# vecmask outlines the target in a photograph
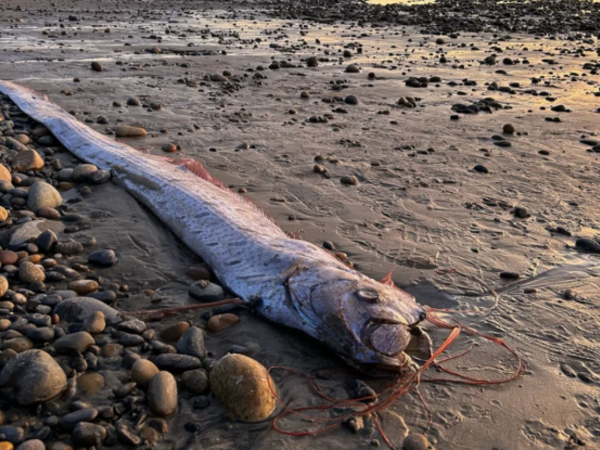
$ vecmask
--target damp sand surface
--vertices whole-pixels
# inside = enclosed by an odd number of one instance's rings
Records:
[[[115,4],[110,2],[64,3],[8,1],[0,20],[0,76],[38,90],[100,132],[119,125],[142,126],[150,135],[126,141],[144,156],[163,155],[162,146],[171,142],[180,147],[175,156],[199,159],[215,177],[258,204],[288,232],[302,230],[304,239],[319,244],[328,240],[363,272],[379,279],[392,269],[395,283],[415,295],[423,304],[456,309],[486,308],[494,302],[490,288],[501,294],[498,307],[490,313],[452,315],[479,331],[499,338],[518,351],[529,369],[511,384],[487,387],[423,383],[419,389],[433,417],[428,437],[436,449],[563,449],[578,439],[593,449],[600,434],[598,391],[600,378],[598,258],[575,250],[575,237],[595,238],[600,223],[598,209],[598,154],[581,139],[598,139],[597,39],[591,37],[546,39],[524,34],[462,33],[454,37],[421,34],[418,28],[386,26],[364,28],[351,23],[314,23],[270,18],[249,5],[234,12],[218,3],[172,7],[165,2]],[[156,308],[142,292],[150,288],[161,294],[159,305],[177,306],[189,303],[185,268],[199,261],[159,223],[117,186],[102,186],[88,199],[71,207],[76,211],[99,209],[111,215],[93,230],[98,239],[120,248],[120,264],[105,275],[131,286],[132,296],[118,305],[123,309]],[[182,448],[197,444],[207,449],[249,448],[364,448],[384,442],[374,426],[356,434],[343,427],[315,437],[295,438],[274,433],[269,423],[251,425],[228,422],[216,398],[207,409],[193,410],[191,397],[182,399],[178,413],[170,421],[171,429],[156,448]],[[284,364],[302,372],[333,366],[344,368],[343,362],[300,333],[274,325],[241,310],[242,324],[207,338],[206,347],[218,358],[234,344],[254,349],[251,356],[267,366]],[[515,358],[498,346],[465,333],[448,352],[455,355],[475,344],[471,352],[447,365],[469,376],[500,379],[511,374]],[[398,447],[407,432],[423,432],[429,420],[416,394],[403,397],[382,416],[382,427]],[[285,400],[296,406],[319,404],[302,379],[277,371],[273,375]],[[342,373],[321,379],[330,394],[344,396]],[[493,97],[492,113],[464,114],[464,107]],[[436,346],[441,344],[449,332],[425,325]],[[183,428],[189,421],[199,425],[201,432],[190,433]],[[421,87],[406,86],[408,77],[421,78]],[[315,55],[319,66],[308,68],[303,60]],[[501,272],[515,272],[521,279],[505,281]],[[339,180],[353,175],[359,184],[347,186]],[[227,82],[211,81],[209,76],[226,73]],[[91,71],[91,61],[101,62],[103,72]],[[344,102],[349,94],[359,99],[357,105]],[[514,125],[515,133],[502,133],[505,124]],[[312,426],[290,421],[292,430]],[[515,207],[525,208],[524,218],[515,216]],[[350,63],[359,67],[358,73],[345,72]],[[135,96],[144,106],[126,105]],[[481,62],[495,53],[495,65]],[[326,173],[314,173],[318,163]],[[280,69],[267,69],[276,60]],[[102,115],[109,124],[97,124]],[[186,316],[197,321],[201,313]]]

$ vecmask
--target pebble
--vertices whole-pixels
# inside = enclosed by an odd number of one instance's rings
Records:
[[[70,413],[63,416],[60,421],[60,426],[63,431],[71,432],[79,422],[90,422],[96,419],[98,415],[98,410],[93,408],[86,409],[81,409]]]
[[[102,347],[101,354],[103,357],[107,357],[108,358],[118,356],[123,349],[124,348],[121,344],[113,343],[108,343]]]
[[[599,243],[594,240],[589,239],[585,238],[578,238],[575,243],[575,246],[580,249],[591,253],[600,253],[600,243]]]
[[[505,271],[504,271],[499,274],[500,278],[507,279],[512,279],[512,280],[521,278],[520,277],[520,274],[515,272]]]
[[[123,322],[118,325],[117,329],[123,331],[130,333],[134,333],[139,334],[143,333],[147,329],[146,323],[138,319],[133,319]]]
[[[0,264],[3,266],[10,265],[16,265],[19,259],[18,255],[14,252],[9,250],[4,250],[0,251]]]
[[[201,280],[191,285],[188,291],[188,295],[193,298],[200,301],[205,302],[213,302],[225,299],[225,294],[222,287],[214,283],[212,283],[206,280]]]
[[[488,168],[483,165],[479,164],[477,164],[473,169],[476,172],[488,174],[489,172]]]
[[[9,282],[8,281],[4,276],[0,276],[0,297],[4,296],[8,290],[9,286]]]
[[[21,172],[34,171],[38,171],[44,168],[45,165],[43,160],[37,152],[33,150],[25,150],[20,152],[12,159],[12,164],[15,170]]]
[[[84,249],[82,244],[78,242],[63,242],[57,244],[55,251],[58,253],[69,256],[75,255],[81,253]]]
[[[54,347],[58,352],[62,353],[66,353],[77,352],[82,353],[86,351],[89,347],[95,344],[94,338],[87,332],[83,331],[69,334],[58,339],[54,342]]]
[[[10,172],[4,165],[0,164],[0,179],[1,181],[5,181],[10,183],[12,180],[12,175]]]
[[[306,63],[308,67],[317,67],[318,65],[318,58],[313,56],[306,59]]]
[[[100,311],[93,311],[90,315],[86,317],[83,323],[83,327],[84,331],[86,331],[91,334],[98,334],[103,332],[106,326],[105,315]]]
[[[27,334],[27,337],[32,340],[36,342],[48,342],[52,341],[55,337],[55,333],[54,328],[48,327],[41,327],[30,330]]]
[[[147,135],[147,131],[140,127],[124,126],[120,126],[115,128],[115,133],[117,137],[143,137]]]
[[[341,184],[348,185],[358,185],[359,183],[358,179],[354,176],[342,176],[340,180]]]
[[[141,429],[140,433],[140,437],[151,445],[155,443],[159,440],[160,437],[157,431],[153,428],[149,426],[146,426]]]
[[[35,349],[31,349],[14,356],[5,366],[0,374],[0,386],[12,388],[16,399],[23,406],[50,400],[58,395],[65,389],[67,382],[65,373],[55,360],[48,353]]]
[[[80,164],[73,169],[71,177],[73,181],[78,182],[86,181],[90,175],[98,170],[97,166],[90,164]]]
[[[192,266],[186,270],[186,275],[192,279],[197,281],[202,280],[210,280],[212,277],[212,271],[207,265],[203,264],[202,265]]]
[[[177,151],[177,147],[175,144],[171,143],[165,143],[161,148],[161,149],[163,152],[172,153]]]
[[[54,208],[41,208],[37,213],[38,216],[44,218],[51,220],[60,220],[61,216],[60,212]]]
[[[222,331],[240,322],[240,318],[236,315],[231,313],[225,313],[212,316],[208,321],[207,326],[208,330],[214,333]]]
[[[530,215],[526,207],[515,207],[513,211],[513,214],[515,217],[524,219],[530,217]]]
[[[33,344],[32,340],[26,337],[14,337],[16,338],[6,340],[3,342],[2,347],[3,350],[11,349],[18,353],[21,353],[32,348],[33,348],[34,344]]]
[[[115,251],[110,249],[102,250],[93,252],[89,255],[88,259],[88,263],[97,265],[103,267],[108,267],[113,266],[116,262],[116,255]]]
[[[87,179],[90,183],[98,185],[103,184],[111,180],[111,175],[110,171],[102,169],[97,170],[97,171],[90,173]]]
[[[212,391],[226,408],[233,419],[253,422],[263,420],[270,416],[276,406],[277,402],[269,387],[269,382],[273,389],[277,388],[264,366],[256,361],[243,355],[235,354],[228,354],[219,360],[212,369],[210,373],[210,385]]]
[[[208,389],[209,385],[207,376],[205,371],[201,369],[197,369],[184,372],[181,377],[181,381],[184,387],[191,392],[198,395],[205,393]]]
[[[182,355],[175,353],[163,353],[154,358],[154,362],[159,369],[168,371],[179,372],[201,368],[202,366],[202,361],[198,358],[188,355]]]
[[[427,440],[426,437],[421,434],[410,433],[404,440],[402,450],[426,450],[430,447]]]
[[[39,439],[29,439],[20,444],[17,448],[17,450],[44,450],[47,448],[46,447],[43,441]]]
[[[503,127],[503,133],[510,134],[514,134],[515,130],[515,127],[511,124],[505,124]]]
[[[155,375],[150,383],[148,390],[148,401],[150,408],[153,413],[163,417],[171,415],[177,410],[178,397],[177,388],[177,384],[172,374],[165,371],[161,371]]]
[[[92,447],[99,446],[106,439],[107,433],[105,427],[87,422],[80,422],[75,427],[71,435],[71,438],[74,444],[79,447]]]
[[[25,283],[42,282],[46,279],[45,273],[42,267],[27,261],[22,263],[19,267],[19,279]]]
[[[38,247],[41,252],[46,253],[50,253],[50,252],[58,241],[58,238],[55,232],[49,229],[44,231],[36,238],[35,243]]]
[[[351,64],[347,66],[345,70],[346,73],[358,73],[360,72],[360,68],[356,65],[355,64]]]
[[[164,329],[161,333],[162,338],[168,341],[175,341],[179,339],[184,333],[191,326],[189,322],[182,321],[173,324]]]
[[[144,386],[148,384],[159,371],[159,370],[154,363],[146,359],[138,359],[133,365],[131,369],[131,379],[139,385]]]
[[[359,102],[358,98],[354,95],[349,95],[345,97],[344,101],[346,104],[353,105],[357,105]]]
[[[0,206],[0,221],[4,221],[8,219],[9,213],[5,208]]]
[[[176,347],[177,351],[181,354],[193,356],[203,360],[206,356],[206,351],[204,343],[204,333],[199,327],[191,327],[186,330],[182,336],[178,341]]]
[[[23,441],[25,433],[23,427],[13,426],[0,426],[0,435],[3,435],[5,440],[13,444],[19,444]]]
[[[98,291],[99,286],[97,282],[93,280],[76,280],[69,283],[68,288],[74,291],[79,295],[84,296],[87,294]]]
[[[88,297],[74,297],[62,301],[55,306],[54,313],[58,315],[63,321],[70,322],[85,322],[86,318],[97,311],[101,311],[104,315],[105,319],[108,324],[116,324],[121,322],[122,320],[117,310],[96,299]]]
[[[130,347],[142,345],[145,341],[143,337],[137,334],[123,333],[119,338],[118,342],[122,345],[126,347]]]
[[[58,233],[64,230],[64,226],[63,223],[44,220],[36,220],[34,221],[29,221],[24,223],[13,232],[8,246],[12,249],[15,249],[24,244],[35,241],[44,230],[51,230]]]
[[[103,70],[103,66],[99,62],[93,61],[91,64],[91,69],[94,71],[98,72],[102,72]]]
[[[129,429],[125,424],[119,424],[117,427],[117,438],[118,442],[128,446],[139,446],[141,443],[141,439],[132,432]]]
[[[141,101],[137,98],[132,98],[134,97],[130,98],[129,98],[126,103],[129,106],[141,106]]]
[[[104,377],[100,373],[94,372],[89,372],[83,374],[77,378],[77,387],[85,393],[90,395],[94,395],[104,387],[105,383]]]
[[[58,191],[51,185],[42,181],[38,181],[32,185],[28,192],[27,207],[32,211],[37,212],[40,208],[50,207],[55,208],[62,205],[62,197]]]

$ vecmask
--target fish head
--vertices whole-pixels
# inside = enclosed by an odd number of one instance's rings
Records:
[[[310,269],[299,271],[290,278],[288,284],[292,299],[302,319],[312,330],[312,335],[332,348],[350,364],[364,371],[405,371],[411,360],[404,352],[412,337],[411,330],[427,316],[424,308],[418,304],[413,296],[395,287],[383,284],[352,270],[336,267],[322,267],[318,270]]]

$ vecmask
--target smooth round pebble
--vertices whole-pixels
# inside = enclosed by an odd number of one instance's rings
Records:
[[[210,385],[213,392],[225,407],[232,418],[239,420],[253,422],[263,420],[270,416],[278,403],[272,393],[269,385],[275,390],[276,386],[265,367],[256,361],[243,355],[235,354],[228,354],[216,362],[210,373]]]

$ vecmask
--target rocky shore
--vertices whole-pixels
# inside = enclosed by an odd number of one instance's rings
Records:
[[[464,323],[506,342],[523,357],[529,370],[513,384],[490,387],[421,383],[420,392],[431,414],[431,421],[417,394],[407,395],[379,416],[383,429],[396,447],[418,448],[455,449],[593,449],[600,438],[597,389],[600,384],[599,286],[600,220],[597,197],[600,143],[599,114],[598,3],[571,1],[502,2],[441,1],[433,4],[381,6],[351,1],[287,2],[178,2],[9,0],[0,5],[0,77],[36,89],[89,126],[140,149],[140,155],[199,159],[215,177],[262,208],[286,230],[335,252],[375,280],[392,270],[394,281],[427,306],[454,309],[489,308],[491,288],[501,295],[494,312],[454,314]],[[229,297],[207,267],[105,172],[75,159],[46,131],[2,97],[0,131],[0,385],[0,448],[89,448],[93,446],[230,449],[361,449],[386,445],[373,420],[356,420],[317,436],[299,438],[275,433],[269,421],[245,421],[257,417],[239,399],[262,405],[261,417],[274,407],[270,391],[258,389],[260,402],[245,389],[230,389],[227,375],[212,378],[217,363],[237,378],[239,357],[265,381],[264,368],[282,364],[305,374],[332,365],[343,370],[318,376],[323,391],[336,398],[351,398],[359,381],[379,391],[386,384],[346,370],[344,362],[304,335],[263,321],[236,304],[145,321],[138,311],[196,305]],[[499,379],[512,371],[514,360],[499,347],[462,334],[447,356],[473,350],[447,364],[465,375]],[[294,406],[320,405],[303,377],[277,369],[271,373],[281,399]],[[448,331],[425,324],[435,346],[443,343]],[[293,431],[315,425],[290,417],[281,423]]]

